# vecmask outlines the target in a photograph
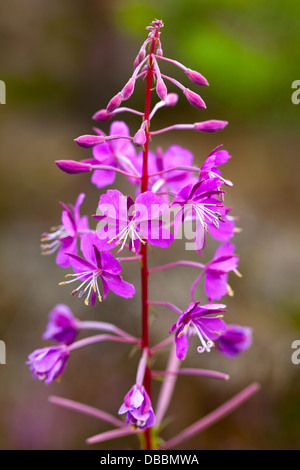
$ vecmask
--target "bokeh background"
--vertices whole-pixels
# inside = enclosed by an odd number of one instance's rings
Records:
[[[213,368],[230,374],[231,380],[225,383],[201,378],[179,378],[173,402],[169,409],[170,421],[162,436],[168,438],[213,409],[255,380],[261,384],[261,391],[242,407],[205,432],[182,444],[182,449],[300,449],[300,366],[291,363],[292,341],[300,339],[299,162],[299,125],[300,107],[291,103],[292,82],[300,78],[300,4],[292,0],[168,0],[160,1],[48,0],[0,1],[0,77],[7,85],[7,104],[0,107],[1,268],[0,337],[7,345],[7,365],[0,365],[0,449],[87,449],[85,438],[110,428],[101,422],[52,405],[46,400],[51,393],[83,402],[116,414],[122,400],[134,381],[138,355],[131,355],[128,346],[106,344],[96,345],[74,353],[60,382],[48,386],[33,380],[25,363],[28,354],[45,343],[41,339],[49,312],[56,303],[67,303],[80,319],[99,319],[115,322],[138,336],[140,329],[139,273],[136,266],[128,266],[126,278],[137,285],[136,299],[126,301],[110,295],[101,307],[87,308],[77,299],[70,298],[68,288],[58,287],[65,273],[54,264],[54,257],[40,257],[39,234],[61,221],[58,201],[73,202],[80,191],[87,193],[82,212],[94,214],[100,192],[90,184],[88,175],[67,175],[56,169],[54,159],[89,159],[90,152],[77,147],[72,140],[79,135],[91,132],[93,113],[106,105],[111,96],[120,90],[132,72],[132,63],[146,34],[145,27],[156,17],[166,22],[162,34],[164,54],[202,72],[211,86],[200,91],[207,104],[206,112],[191,108],[182,96],[173,111],[163,110],[156,118],[155,126],[215,118],[229,120],[231,124],[220,134],[169,133],[155,139],[164,149],[173,142],[193,151],[196,162],[201,163],[211,149],[222,143],[233,157],[222,171],[235,183],[226,200],[233,205],[243,231],[235,238],[236,250],[241,256],[239,268],[244,278],[229,278],[236,296],[224,299],[228,306],[227,321],[251,326],[254,331],[254,342],[251,349],[235,360],[226,359],[216,353],[198,355],[191,349],[185,365]],[[151,298],[159,300],[168,299],[184,309],[189,300],[189,286],[196,276],[193,270],[179,269],[155,275],[151,282]],[[158,309],[151,327],[152,343],[159,342],[175,317],[165,309]],[[186,255],[179,240],[170,251],[153,250],[152,266]],[[136,448],[135,438],[108,442],[92,447],[99,449]],[[137,88],[134,105],[143,109],[143,85]],[[168,356],[162,353],[155,366],[162,369]],[[207,247],[206,261],[216,247],[211,241]],[[127,122],[135,130],[140,121],[130,118]],[[123,179],[117,178],[118,186],[127,191]],[[160,384],[154,384],[154,402]],[[184,77],[179,70],[173,69],[179,79]],[[193,260],[197,255],[190,251],[187,256]],[[107,132],[109,123],[101,127]]]

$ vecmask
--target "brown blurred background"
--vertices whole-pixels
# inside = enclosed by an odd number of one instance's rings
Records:
[[[208,109],[201,111],[191,108],[182,96],[173,112],[162,110],[156,118],[155,126],[198,121],[212,118],[229,120],[231,125],[219,134],[168,133],[152,142],[165,148],[174,143],[194,151],[196,162],[201,163],[211,149],[223,143],[233,157],[222,173],[235,183],[227,196],[227,204],[233,205],[243,231],[234,240],[243,278],[229,277],[236,296],[223,299],[228,306],[227,322],[252,326],[255,340],[251,349],[233,361],[216,354],[199,355],[191,348],[185,366],[211,368],[229,373],[232,379],[226,383],[200,378],[179,378],[169,415],[172,419],[162,436],[170,437],[219,405],[253,381],[261,383],[261,391],[241,408],[205,432],[182,444],[182,449],[300,449],[300,366],[291,363],[292,341],[300,339],[299,162],[299,125],[300,105],[291,104],[292,82],[300,78],[299,61],[300,39],[300,5],[293,1],[248,0],[167,0],[163,1],[31,0],[24,2],[0,0],[0,79],[5,81],[7,89],[6,105],[0,106],[1,212],[1,308],[0,337],[7,345],[7,365],[0,365],[0,449],[86,449],[85,438],[110,428],[98,420],[50,405],[46,398],[51,394],[71,398],[116,414],[124,396],[134,382],[138,355],[130,356],[129,346],[104,344],[92,346],[73,354],[60,383],[48,386],[33,380],[25,363],[28,353],[46,344],[41,339],[49,312],[56,303],[67,303],[79,318],[111,321],[137,335],[140,330],[139,271],[132,265],[126,271],[126,279],[138,286],[134,300],[123,300],[111,294],[103,305],[92,308],[69,296],[69,288],[57,287],[65,272],[54,265],[54,257],[40,257],[39,234],[61,221],[58,201],[73,202],[80,191],[88,194],[81,212],[94,214],[100,193],[89,181],[89,175],[67,175],[56,169],[54,159],[89,159],[90,152],[77,147],[72,140],[79,135],[91,132],[93,113],[106,105],[110,98],[121,89],[132,72],[132,63],[146,34],[145,27],[155,18],[164,19],[162,35],[164,54],[200,71],[212,85],[201,91]],[[189,287],[196,275],[193,270],[179,268],[155,275],[151,281],[151,299],[172,301],[183,309],[189,301]],[[153,344],[163,338],[175,317],[164,309],[158,309],[150,330]],[[178,240],[170,250],[153,250],[152,266],[185,256],[194,259],[196,253],[185,251]],[[92,446],[98,449],[137,448],[135,437]],[[128,103],[142,109],[144,88],[140,84],[135,95]],[[209,260],[217,244],[209,241],[205,260]],[[154,367],[163,368],[168,355],[162,353]],[[127,121],[134,132],[140,121],[130,117]],[[118,187],[127,190],[122,178],[117,178]],[[180,70],[172,69],[178,79],[185,78]],[[154,383],[154,403],[160,385]],[[107,132],[109,123],[101,127]]]

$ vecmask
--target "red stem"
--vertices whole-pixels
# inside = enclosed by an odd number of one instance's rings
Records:
[[[149,309],[148,302],[148,279],[147,250],[147,244],[142,244],[140,253],[142,262],[141,275],[142,301],[142,347],[149,349],[149,330],[148,313]],[[156,38],[158,37],[158,29],[152,41],[149,60],[149,67],[147,73],[145,108],[143,120],[148,122],[149,120],[151,105],[151,93],[153,77],[153,63],[152,54],[154,54],[156,42]],[[144,192],[148,190],[148,154],[150,134],[149,133],[149,125],[147,125],[145,129],[146,137],[143,153],[143,167],[141,185],[141,192]],[[147,393],[151,400],[151,371],[147,364],[145,372],[144,385]],[[150,427],[144,431],[145,440],[146,444],[145,445],[146,450],[151,450],[152,447]]]

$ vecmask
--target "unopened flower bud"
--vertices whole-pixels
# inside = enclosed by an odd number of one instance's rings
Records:
[[[142,62],[145,57],[146,53],[145,55],[145,49],[141,49],[138,54],[134,62],[134,68],[135,70],[137,66]]]
[[[91,148],[97,145],[101,144],[105,141],[105,137],[102,135],[83,135],[73,140],[80,146],[86,148]]]
[[[207,132],[216,132],[221,130],[228,125],[228,121],[214,120],[210,120],[208,121],[200,122],[194,124],[194,130],[198,131]]]
[[[170,107],[176,105],[176,104],[178,101],[178,94],[174,93],[169,93],[166,97],[164,101],[165,102],[165,106]]]
[[[59,161],[55,161],[56,165],[63,171],[70,174],[82,173],[83,172],[88,172],[92,170],[92,164],[88,163],[79,162],[71,160],[57,160]]]
[[[117,108],[119,107],[123,100],[123,96],[121,92],[120,92],[112,98],[108,104],[106,110],[107,108],[107,112],[112,112]]]
[[[163,51],[161,47],[158,47],[157,52],[156,51],[157,56],[158,56],[162,57],[163,55]]]
[[[106,109],[102,109],[98,111],[93,115],[93,119],[100,122],[105,122],[111,119],[113,115],[112,113],[108,113]]]
[[[138,146],[143,146],[146,142],[146,134],[144,129],[140,128],[137,132],[133,138],[133,143]]]
[[[166,101],[165,100],[167,97],[167,88],[163,80],[158,78],[157,81],[156,90],[157,94],[162,101]]]
[[[186,97],[192,106],[193,106],[200,109],[206,109],[206,105],[202,98],[196,93],[187,88],[184,91],[184,93]]]
[[[129,98],[132,94],[134,90],[135,83],[135,79],[133,78],[131,78],[124,87],[121,92],[123,100],[125,101],[125,100],[129,99]]]
[[[188,68],[188,69],[185,70],[185,72],[189,79],[195,84],[202,86],[208,86],[209,84],[205,77],[202,76],[199,72],[192,70]]]

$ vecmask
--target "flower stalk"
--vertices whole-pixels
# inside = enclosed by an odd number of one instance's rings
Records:
[[[125,122],[116,120],[111,123],[109,133],[94,127],[94,135],[86,134],[74,139],[77,144],[92,153],[92,157],[81,161],[57,160],[56,164],[63,171],[70,174],[90,173],[92,183],[99,189],[112,185],[118,173],[137,189],[135,195],[126,195],[117,189],[109,189],[100,195],[97,210],[92,216],[98,225],[90,230],[87,216],[80,215],[80,207],[85,197],[83,193],[79,195],[74,205],[62,203],[61,223],[42,235],[41,242],[42,254],[47,255],[57,252],[56,263],[61,267],[70,270],[59,284],[71,288],[70,295],[80,298],[84,309],[99,305],[101,315],[108,294],[130,300],[135,294],[135,286],[122,277],[128,261],[139,261],[135,266],[140,269],[141,303],[141,339],[113,324],[102,321],[78,320],[66,304],[57,304],[50,313],[43,339],[53,341],[56,345],[36,350],[27,358],[33,377],[48,384],[61,377],[72,352],[86,346],[106,341],[127,344],[141,353],[134,382],[119,408],[118,415],[124,415],[125,422],[90,406],[59,397],[50,397],[52,403],[95,417],[111,424],[114,428],[86,439],[88,445],[133,434],[139,435],[143,450],[162,449],[172,447],[199,432],[232,410],[255,392],[258,386],[253,385],[207,417],[203,418],[162,445],[159,435],[163,428],[161,424],[168,409],[178,377],[187,375],[225,380],[229,378],[227,374],[202,368],[180,368],[181,362],[192,351],[205,355],[213,350],[228,357],[235,357],[250,347],[252,339],[252,328],[226,323],[226,304],[214,302],[226,295],[233,295],[228,279],[232,271],[240,277],[237,267],[239,258],[229,240],[240,231],[235,226],[236,217],[230,215],[230,209],[225,206],[225,189],[234,184],[222,176],[219,166],[227,162],[231,155],[220,145],[210,152],[201,167],[194,164],[194,154],[175,143],[164,151],[160,146],[155,150],[149,149],[152,137],[172,130],[188,130],[206,132],[218,132],[228,125],[227,121],[211,120],[187,124],[173,124],[151,132],[150,127],[152,118],[162,107],[174,107],[180,97],[175,93],[169,93],[165,83],[178,87],[190,104],[200,110],[207,107],[199,95],[174,78],[163,74],[159,68],[166,60],[181,70],[194,85],[207,86],[208,82],[200,73],[187,67],[175,60],[164,57],[160,39],[161,20],[155,20],[146,28],[150,31],[135,59],[133,73],[119,92],[112,97],[107,106],[94,114],[93,119],[104,124],[124,111],[143,118],[138,130],[131,132]],[[167,300],[149,300],[149,275],[178,267],[197,268],[197,276],[190,289],[190,301],[180,308]],[[148,267],[148,245],[167,249],[176,238],[186,238],[186,250],[192,249],[197,252],[193,260],[182,259],[151,268]],[[149,335],[149,312],[157,306],[168,308],[175,318],[166,331],[167,336],[152,347]],[[136,81],[142,78],[145,82],[145,103],[143,112],[120,105],[132,96]],[[212,259],[203,263],[198,261],[205,248],[207,236],[220,243]],[[169,358],[165,370],[152,370],[152,361],[159,352],[169,348]],[[157,404],[152,405],[151,381],[160,378],[162,382]],[[201,282],[207,301],[199,300],[196,291]],[[152,105],[154,87],[159,100]],[[101,334],[89,335],[89,330],[95,330]],[[189,289],[184,289],[182,299],[188,295]]]
[[[149,349],[149,317],[148,294],[148,271],[147,248],[147,244],[142,244],[140,253],[142,265],[141,268],[141,284],[142,306],[142,347]],[[158,27],[152,39],[149,60],[149,64],[147,74],[146,85],[145,108],[144,113],[143,122],[149,123],[149,118],[151,109],[151,94],[154,70],[154,65],[153,56],[159,35],[159,29]],[[149,130],[149,124],[145,128],[146,141],[143,150],[143,161],[141,187],[141,193],[148,191],[148,159],[150,135]],[[151,371],[149,365],[146,365],[144,381],[146,390],[151,400]],[[148,427],[144,432],[145,436],[146,450],[151,450],[152,446],[151,439],[151,431]]]

